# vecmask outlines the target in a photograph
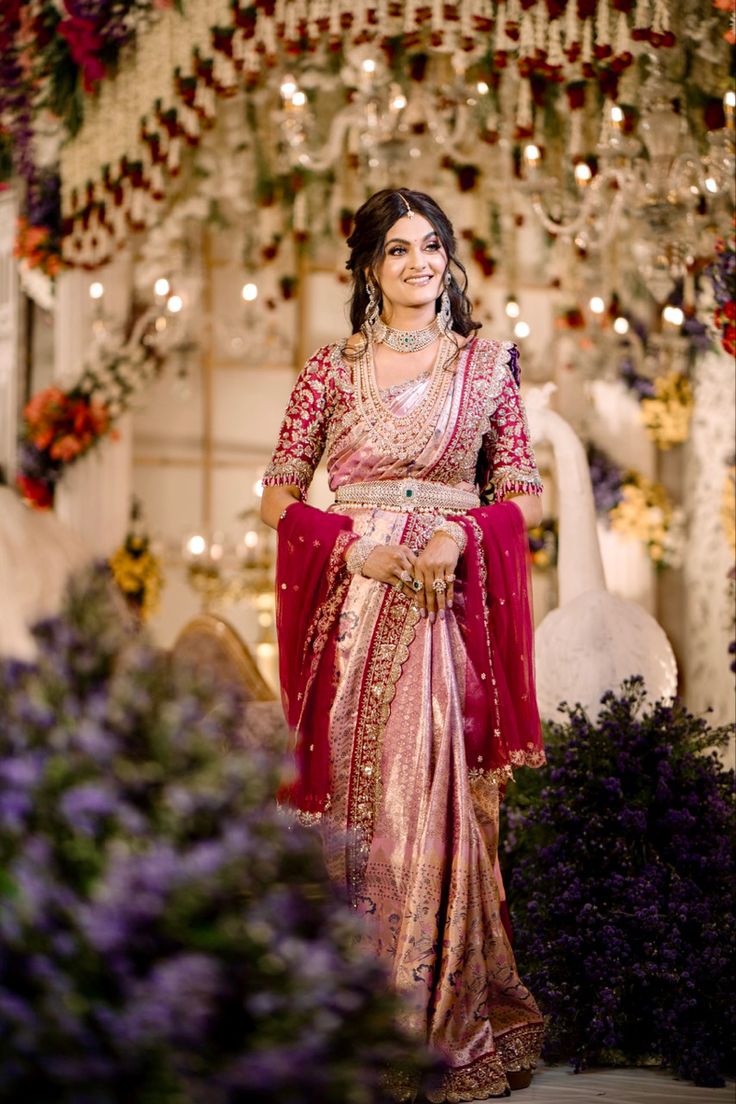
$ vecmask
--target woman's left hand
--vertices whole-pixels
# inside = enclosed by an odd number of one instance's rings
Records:
[[[433,535],[419,556],[413,568],[413,577],[422,583],[422,589],[416,592],[407,584],[405,591],[429,616],[430,622],[434,621],[437,610],[443,619],[446,608],[452,608],[453,601],[455,569],[460,555],[458,544],[447,533],[439,532]],[[438,580],[446,583],[446,588],[435,589],[433,585]]]

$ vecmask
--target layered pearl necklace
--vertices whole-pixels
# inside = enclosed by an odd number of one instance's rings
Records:
[[[442,336],[425,398],[406,415],[398,416],[383,402],[376,382],[373,355],[373,340],[369,338],[358,354],[355,376],[355,399],[358,412],[386,454],[401,459],[412,459],[419,455],[434,433],[439,415],[454,377],[453,373],[444,369],[455,351],[454,345]]]

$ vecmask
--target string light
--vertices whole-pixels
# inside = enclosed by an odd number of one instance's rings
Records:
[[[614,125],[619,126],[624,122],[624,113],[622,109],[618,104],[612,105],[610,114],[611,120]]]
[[[287,75],[280,87],[280,91],[283,98],[287,100],[291,100],[297,90],[297,85],[293,77]]]
[[[373,74],[376,69],[376,61],[370,58],[368,58],[363,60],[362,65],[362,69],[364,73],[369,74]]]
[[[186,544],[187,551],[192,555],[197,556],[202,555],[206,549],[206,541],[204,537],[198,533],[189,538]]]
[[[94,281],[89,288],[89,295],[92,300],[100,300],[104,294],[104,287],[102,283],[98,281]]]
[[[156,280],[154,284],[154,294],[158,297],[163,299],[170,293],[170,283],[168,279],[164,277],[161,277]]]
[[[662,314],[663,320],[673,326],[678,328],[681,327],[684,321],[684,313],[681,308],[669,304],[664,307]]]
[[[512,297],[507,302],[505,308],[506,315],[510,318],[518,318],[520,314],[520,307],[518,301]]]
[[[391,106],[394,110],[399,111],[406,107],[407,103],[406,97],[402,94],[397,94],[391,102]]]
[[[477,92],[481,95],[486,95],[489,91],[489,85],[484,81],[479,81],[476,86]]]
[[[538,146],[534,144],[528,144],[524,150],[524,156],[527,162],[531,166],[535,166],[541,157],[541,152]]]
[[[587,185],[592,178],[592,171],[589,165],[585,162],[580,162],[575,165],[574,172],[576,183],[581,186]]]
[[[595,296],[590,299],[589,304],[590,310],[595,314],[602,314],[605,309],[605,302],[600,296]]]
[[[515,324],[514,331],[515,336],[521,339],[527,338],[530,334],[530,327],[525,321],[521,320]]]
[[[614,319],[613,326],[615,332],[620,335],[624,335],[628,332],[630,327],[627,319],[623,316],[619,316]]]
[[[257,297],[258,293],[258,289],[256,284],[252,282],[248,282],[243,285],[241,292],[242,299],[247,302],[253,302]]]
[[[293,106],[297,107],[301,107],[305,105],[306,101],[306,95],[302,90],[298,90],[294,92],[291,98],[291,102]]]
[[[167,308],[170,313],[175,314],[180,312],[183,307],[183,301],[180,295],[171,295],[167,301]]]

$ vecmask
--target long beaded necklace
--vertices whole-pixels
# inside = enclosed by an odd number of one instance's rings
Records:
[[[401,459],[410,459],[416,457],[426,445],[434,432],[438,417],[454,377],[453,373],[444,370],[449,359],[448,347],[451,343],[442,337],[425,398],[406,415],[398,416],[383,402],[376,382],[373,358],[373,344],[370,339],[362,348],[358,356],[355,375],[355,398],[358,412],[387,453]]]

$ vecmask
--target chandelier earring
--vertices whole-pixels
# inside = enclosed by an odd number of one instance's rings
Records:
[[[441,331],[446,335],[451,332],[453,323],[452,310],[449,293],[449,287],[452,282],[452,277],[449,271],[445,274],[444,287],[440,300],[440,310],[438,314],[438,324]]]
[[[380,318],[379,292],[377,286],[369,276],[366,283],[368,299],[364,318],[363,329],[371,333],[375,330]]]

